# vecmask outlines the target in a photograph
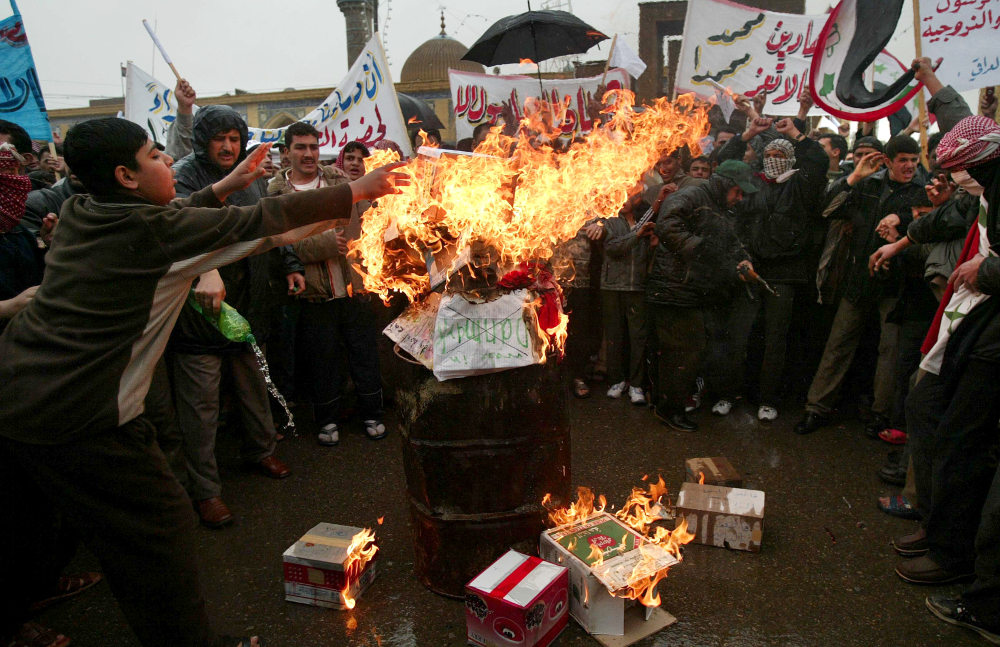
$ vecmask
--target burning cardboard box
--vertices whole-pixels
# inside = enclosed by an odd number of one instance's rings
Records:
[[[583,521],[564,525],[548,530],[541,535],[540,554],[542,558],[568,567],[570,584],[570,614],[590,633],[606,645],[626,645],[652,634],[677,620],[658,607],[644,607],[634,600],[614,596],[611,592],[624,593],[634,575],[654,576],[679,562],[663,547],[653,543],[613,515],[601,511]]]
[[[474,579],[466,585],[466,614],[468,644],[483,647],[505,647],[513,643],[525,647],[544,647],[551,644],[568,623],[568,572],[566,568],[510,550]]]
[[[710,458],[690,458],[685,461],[685,482],[702,483],[708,485],[717,485],[737,488],[742,487],[742,477],[726,457],[714,457]]]
[[[686,519],[689,532],[694,533],[696,542],[708,545],[758,552],[761,546],[764,519],[765,493],[761,491],[693,483],[683,483],[675,505],[678,518]]]
[[[374,580],[376,572],[375,557],[378,549],[374,542],[374,534],[371,530],[328,523],[319,523],[283,553],[285,600],[316,606],[339,609],[353,608],[355,601]]]

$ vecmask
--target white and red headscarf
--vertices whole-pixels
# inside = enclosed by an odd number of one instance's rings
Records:
[[[948,170],[963,170],[973,166],[977,166],[1000,157],[1000,125],[985,116],[976,115],[964,118],[942,138],[936,149],[937,159],[942,168]]]
[[[27,195],[31,189],[31,183],[29,177],[19,174],[20,167],[23,162],[23,157],[19,155],[11,143],[1,143],[0,148],[0,234],[8,233],[20,222],[24,214]]]

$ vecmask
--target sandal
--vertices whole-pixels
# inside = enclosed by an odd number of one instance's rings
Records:
[[[11,641],[7,643],[7,647],[67,647],[71,644],[71,640],[64,635],[60,634],[53,630],[33,622],[26,622],[13,637]]]
[[[76,574],[61,576],[57,582],[49,597],[34,602],[30,607],[31,611],[37,611],[45,608],[55,603],[78,594],[103,580],[100,572],[85,572]]]
[[[890,444],[897,445],[902,445],[906,443],[907,439],[907,433],[898,429],[892,428],[886,428],[878,433],[878,438]]]
[[[583,399],[590,397],[590,389],[586,382],[580,378],[575,378],[573,381],[573,394],[576,398]]]
[[[369,438],[373,440],[377,440],[383,438],[386,434],[386,430],[385,426],[381,421],[375,420],[365,420],[363,423],[365,431]]]
[[[914,520],[920,519],[920,515],[917,511],[905,497],[901,495],[894,495],[885,497],[879,497],[878,502],[879,509],[887,514],[900,518]]]

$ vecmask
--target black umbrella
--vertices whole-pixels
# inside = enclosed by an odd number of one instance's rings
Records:
[[[468,50],[461,59],[481,63],[487,66],[512,63],[518,63],[523,59],[530,59],[535,63],[559,56],[586,52],[597,43],[606,40],[607,36],[568,12],[556,10],[538,10],[503,18],[490,27]]]
[[[404,119],[407,123],[408,127],[412,126],[421,128],[426,131],[437,129],[444,129],[445,126],[426,102],[417,98],[401,93],[397,93],[398,102]]]

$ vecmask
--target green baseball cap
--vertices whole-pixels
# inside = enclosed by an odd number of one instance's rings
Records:
[[[746,194],[756,193],[759,190],[753,182],[754,173],[749,165],[743,162],[735,160],[725,160],[715,169],[714,173],[734,181],[742,190]]]

